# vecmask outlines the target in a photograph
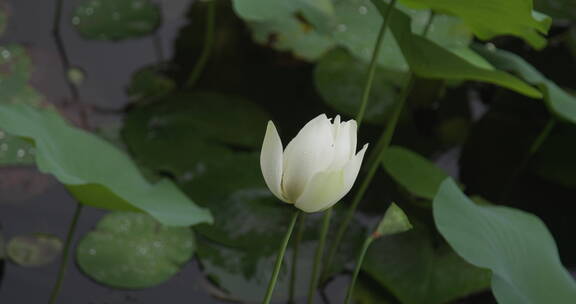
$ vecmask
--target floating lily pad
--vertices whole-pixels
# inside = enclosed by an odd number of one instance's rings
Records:
[[[235,12],[241,17],[246,20],[267,20],[286,17],[293,13],[298,7],[299,1],[267,0],[234,0],[233,3]]]
[[[224,293],[224,297],[231,300],[255,303],[262,300],[269,280],[272,274],[273,266],[276,258],[275,254],[265,255],[260,254],[256,251],[243,251],[228,247],[219,246],[214,244],[206,245],[202,244],[198,253],[206,274]],[[309,287],[310,271],[313,266],[313,260],[316,242],[307,242],[301,244],[297,269],[297,276],[295,290],[295,297],[299,298],[305,296]],[[279,302],[286,301],[288,297],[289,284],[292,261],[292,249],[287,249],[283,266],[275,290],[273,300]]]
[[[206,173],[188,182],[181,181],[182,188],[193,196],[195,200],[212,210],[215,216],[215,225],[198,225],[197,230],[204,235],[217,242],[228,246],[246,248],[258,247],[261,252],[270,253],[275,251],[284,233],[284,229],[290,221],[291,207],[277,199],[267,188],[261,176],[258,153],[237,154],[232,157],[221,159],[218,165],[210,166]]]
[[[356,115],[360,107],[361,98],[366,80],[368,68],[368,64],[352,56],[345,49],[336,49],[325,55],[316,66],[314,75],[316,87],[326,103],[331,106],[340,113],[353,117]],[[365,121],[376,124],[380,124],[384,123],[397,97],[397,86],[402,77],[393,79],[396,74],[382,68],[377,68],[374,78],[375,85],[372,89],[366,110]]]
[[[41,96],[29,83],[32,73],[32,62],[25,48],[19,45],[9,45],[7,46],[0,46],[0,103],[39,105],[42,100]]]
[[[440,243],[429,229],[420,223],[413,221],[414,229],[400,234],[382,238],[374,242],[367,253],[362,269],[398,298],[402,304],[443,304],[485,289],[490,285],[490,272],[473,266],[469,264],[461,258],[445,243]]]
[[[254,40],[259,43],[283,51],[291,52],[297,57],[309,61],[315,61],[335,45],[335,41],[323,30],[334,14],[334,8],[331,0],[317,0],[313,1],[301,0],[288,1],[234,0],[234,8],[237,14],[246,21],[253,31]]]
[[[254,39],[260,43],[282,51],[289,51],[298,57],[310,61],[315,61],[334,47],[339,46],[345,47],[356,57],[368,62],[371,56],[382,20],[377,11],[369,0],[337,0],[327,4],[322,1],[290,1],[290,4],[280,3],[271,9],[265,9],[265,5],[271,5],[270,1],[258,6],[254,1],[236,0],[235,7],[238,14],[247,21],[254,33]],[[429,31],[429,38],[448,49],[458,50],[466,47],[470,41],[472,37],[467,27],[455,17],[441,15],[436,17]],[[379,64],[389,69],[404,72],[409,68],[393,36],[389,32],[384,41],[378,59]],[[404,11],[411,15],[413,19],[413,29],[415,33],[421,33],[429,20],[429,12],[412,10],[402,7]]]
[[[149,216],[144,214],[121,212],[115,212],[107,215],[99,221],[95,229],[84,236],[77,247],[77,260],[81,269],[92,278],[100,283],[113,287],[137,289],[151,287],[166,281],[179,272],[183,265],[190,260],[196,248],[194,236],[190,228],[170,227],[164,226]]]
[[[246,222],[242,225],[250,224],[248,229],[242,229],[245,237],[252,236],[256,239],[252,241],[255,245],[240,248],[224,246],[211,242],[200,242],[198,254],[206,274],[224,293],[225,298],[249,303],[261,301],[271,275],[279,244],[284,234],[293,208],[279,208],[285,210],[284,214],[279,216],[275,225],[270,225],[263,215],[258,218],[259,222]],[[317,217],[313,218],[307,217],[303,241],[300,246],[296,273],[295,298],[301,298],[306,295],[315,253],[321,218]],[[332,273],[341,271],[346,263],[352,261],[356,256],[364,236],[364,231],[355,223],[347,233],[335,261],[335,268],[329,272]],[[291,244],[286,253],[283,265],[274,294],[274,300],[280,302],[288,300],[289,283],[291,272],[293,243]],[[277,239],[265,238],[262,233],[268,229],[268,238],[276,233]],[[238,222],[242,221],[242,213],[235,217],[229,219]],[[341,216],[336,216],[333,220],[333,225],[337,226]],[[332,239],[333,235],[329,235],[328,242]],[[259,206],[264,211],[265,206]]]
[[[39,105],[42,99],[41,95],[33,88],[29,84],[33,70],[32,62],[25,48],[19,45],[11,45],[7,46],[0,46],[0,103],[27,104],[35,106]],[[30,142],[10,135],[0,129],[0,165],[9,165],[32,164],[34,161],[34,147]]]
[[[287,227],[291,211],[273,196],[269,192],[265,187],[258,189],[251,189],[239,190],[230,194],[226,198],[219,200],[212,200],[206,205],[217,214],[214,226],[204,225],[198,226],[198,231],[216,241],[230,246],[246,248],[254,247],[258,247],[260,252],[267,253],[275,252],[284,233],[285,227]]]
[[[311,19],[317,21],[327,18],[333,17],[334,13],[334,6],[332,0],[296,0],[292,1],[272,0],[233,0],[234,10],[238,16],[247,21],[265,21],[283,19],[297,15],[302,19]]]
[[[293,16],[272,20],[253,22],[249,24],[253,31],[254,40],[258,43],[272,47],[280,51],[286,51],[291,52],[297,57],[310,61],[314,61],[318,59],[335,45],[335,41],[331,37],[318,32],[309,24]]]
[[[293,206],[279,201],[267,188],[260,173],[258,153],[243,153],[233,154],[207,166],[206,171],[189,180],[178,179],[181,188],[192,196],[197,202],[210,209],[214,215],[215,225],[199,225],[194,228],[206,239],[200,244],[199,256],[207,274],[224,292],[226,298],[251,302],[260,300],[269,278],[276,253],[294,210]],[[303,295],[308,278],[320,225],[321,217],[308,216],[306,228],[303,238],[305,244],[299,266],[300,276],[298,280],[298,295]],[[340,271],[345,263],[354,259],[365,235],[361,226],[355,221],[345,237],[331,273]],[[283,271],[275,296],[279,300],[287,298],[288,271]],[[332,223],[336,227],[343,215],[337,208]],[[329,234],[329,243],[333,236]],[[289,267],[287,262],[284,267]]]
[[[221,168],[223,163],[230,164],[234,161],[234,154],[229,147],[236,146],[258,148],[263,137],[263,128],[269,119],[268,114],[255,105],[243,99],[212,93],[173,94],[162,98],[160,102],[140,107],[130,112],[126,118],[124,128],[122,132],[128,147],[139,161],[153,170],[173,175],[180,183],[187,183],[211,171],[212,167]],[[236,178],[235,181],[242,182],[240,178]],[[189,191],[190,195],[196,196],[193,192]],[[215,193],[222,192],[217,189]],[[261,175],[258,170],[256,174]]]
[[[155,138],[163,135],[176,136],[186,135],[182,140],[193,134],[199,135],[214,142],[244,147],[260,147],[263,135],[263,129],[270,117],[267,113],[255,104],[242,98],[222,94],[206,92],[198,92],[196,93],[181,93],[164,97],[153,105],[136,109],[132,115],[132,120],[129,115],[127,124],[133,123],[140,127],[147,126],[149,137]],[[133,118],[137,120],[132,122]]]
[[[173,91],[177,87],[174,81],[161,73],[157,67],[151,66],[139,70],[133,74],[131,82],[127,89],[127,92],[130,97],[136,100],[151,99],[163,96]]]
[[[57,237],[53,235],[37,233],[39,234],[20,235],[13,238],[8,242],[6,252],[9,259],[19,265],[29,267],[42,266],[53,262],[60,254],[63,248],[63,242]]]
[[[239,153],[233,157],[222,161],[218,166],[213,166],[203,175],[186,183],[180,182],[181,187],[193,196],[195,200],[210,209],[215,217],[215,225],[200,225],[196,226],[198,232],[208,240],[200,245],[199,256],[209,277],[223,289],[227,298],[252,302],[260,300],[269,278],[277,251],[294,210],[293,206],[280,201],[267,189],[261,176],[258,153]],[[299,264],[298,295],[303,295],[307,290],[306,286],[319,232],[321,217],[315,216],[308,216],[303,240],[304,244]],[[355,258],[365,235],[363,228],[355,221],[348,231],[337,256],[330,273],[341,271],[344,265]],[[275,300],[286,300],[289,274],[287,270],[282,272],[280,282],[275,293]],[[335,232],[342,218],[342,212],[337,208],[334,214],[331,231]],[[334,235],[328,235],[328,244]],[[283,266],[288,269],[289,261]]]
[[[161,15],[159,7],[149,0],[88,0],[78,6],[72,19],[72,23],[84,38],[90,39],[107,40],[119,40],[144,36],[152,33],[160,25]]]

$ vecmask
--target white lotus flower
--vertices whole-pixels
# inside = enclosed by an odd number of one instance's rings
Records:
[[[323,114],[318,116],[306,124],[284,150],[280,138],[273,122],[269,121],[263,144],[260,159],[261,169],[266,183],[271,192],[282,201],[293,204],[304,212],[315,212],[324,210],[332,206],[349,192],[357,177],[368,144],[364,145],[361,151],[356,154],[357,138],[357,123],[353,120],[341,122],[339,115],[334,119],[334,123]]]

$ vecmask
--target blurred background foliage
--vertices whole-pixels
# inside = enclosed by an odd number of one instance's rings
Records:
[[[257,159],[267,120],[274,120],[285,143],[307,121],[320,113],[352,119],[357,114],[369,64],[382,19],[379,9],[370,0],[222,0],[202,1],[106,0],[46,1],[43,20],[28,11],[36,2],[0,0],[0,134],[0,302],[44,302],[56,278],[58,258],[69,243],[65,235],[75,202],[97,208],[82,208],[78,232],[72,239],[74,266],[62,289],[62,303],[154,303],[178,295],[170,303],[223,303],[229,301],[256,303],[261,299],[271,273],[275,253],[290,217],[290,206],[278,203],[262,181]],[[543,220],[556,241],[562,264],[573,273],[576,268],[576,247],[573,241],[574,214],[568,211],[576,194],[576,99],[572,95],[576,87],[576,2],[569,0],[535,0],[533,13],[530,0],[519,0],[478,7],[458,1],[401,0],[393,14],[376,63],[374,83],[358,141],[375,144],[410,78],[411,87],[394,139],[349,231],[318,295],[318,302],[340,303],[360,245],[393,200],[408,214],[414,230],[377,240],[368,252],[355,294],[355,303],[439,304],[444,303],[496,303],[489,286],[501,277],[516,278],[514,269],[492,267],[497,261],[477,261],[460,249],[474,244],[487,249],[474,238],[456,239],[449,232],[460,229],[450,221],[461,216],[446,208],[461,189],[480,205],[466,204],[470,222],[495,223],[504,216],[490,205],[508,206],[533,213]],[[533,232],[545,235],[533,243],[551,260],[547,272],[565,271],[556,260],[555,243],[538,224],[524,226],[519,234],[502,227],[469,231],[506,244]],[[296,271],[295,298],[305,297],[320,221],[318,215],[307,216]],[[289,299],[293,260],[287,257],[274,298],[280,303]],[[351,196],[340,202],[331,226],[337,229]],[[24,294],[23,277],[36,276],[34,286],[43,292]],[[527,267],[539,263],[538,256],[518,254],[518,264]],[[40,27],[42,40],[29,39],[25,29]],[[525,221],[524,212],[505,219],[513,223]],[[129,64],[131,76],[125,80],[117,75]],[[551,284],[564,280],[551,274]],[[457,182],[440,184],[449,176]],[[81,49],[94,49],[83,58]]]

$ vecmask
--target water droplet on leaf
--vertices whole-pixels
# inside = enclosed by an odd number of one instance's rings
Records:
[[[337,25],[337,28],[336,28],[338,32],[343,32],[347,31],[347,25],[345,24],[341,24]]]

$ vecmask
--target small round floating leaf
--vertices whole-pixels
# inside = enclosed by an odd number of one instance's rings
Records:
[[[147,215],[138,213],[120,212],[115,212],[107,215],[98,223],[95,230],[86,234],[79,244],[77,250],[77,261],[82,270],[99,283],[118,288],[129,288],[134,289],[145,288],[157,285],[169,279],[180,271],[181,267],[191,258],[195,250],[195,240],[192,230],[188,228],[164,226]]]
[[[57,237],[53,235],[36,233],[38,234],[19,235],[13,238],[8,242],[7,246],[6,253],[10,260],[22,266],[30,267],[46,265],[54,261],[61,253],[63,246],[62,241]]]
[[[159,26],[161,19],[161,14],[158,6],[147,0],[91,0],[83,3],[78,6],[72,19],[72,23],[84,38],[102,40],[119,40],[144,36],[151,33]]]

